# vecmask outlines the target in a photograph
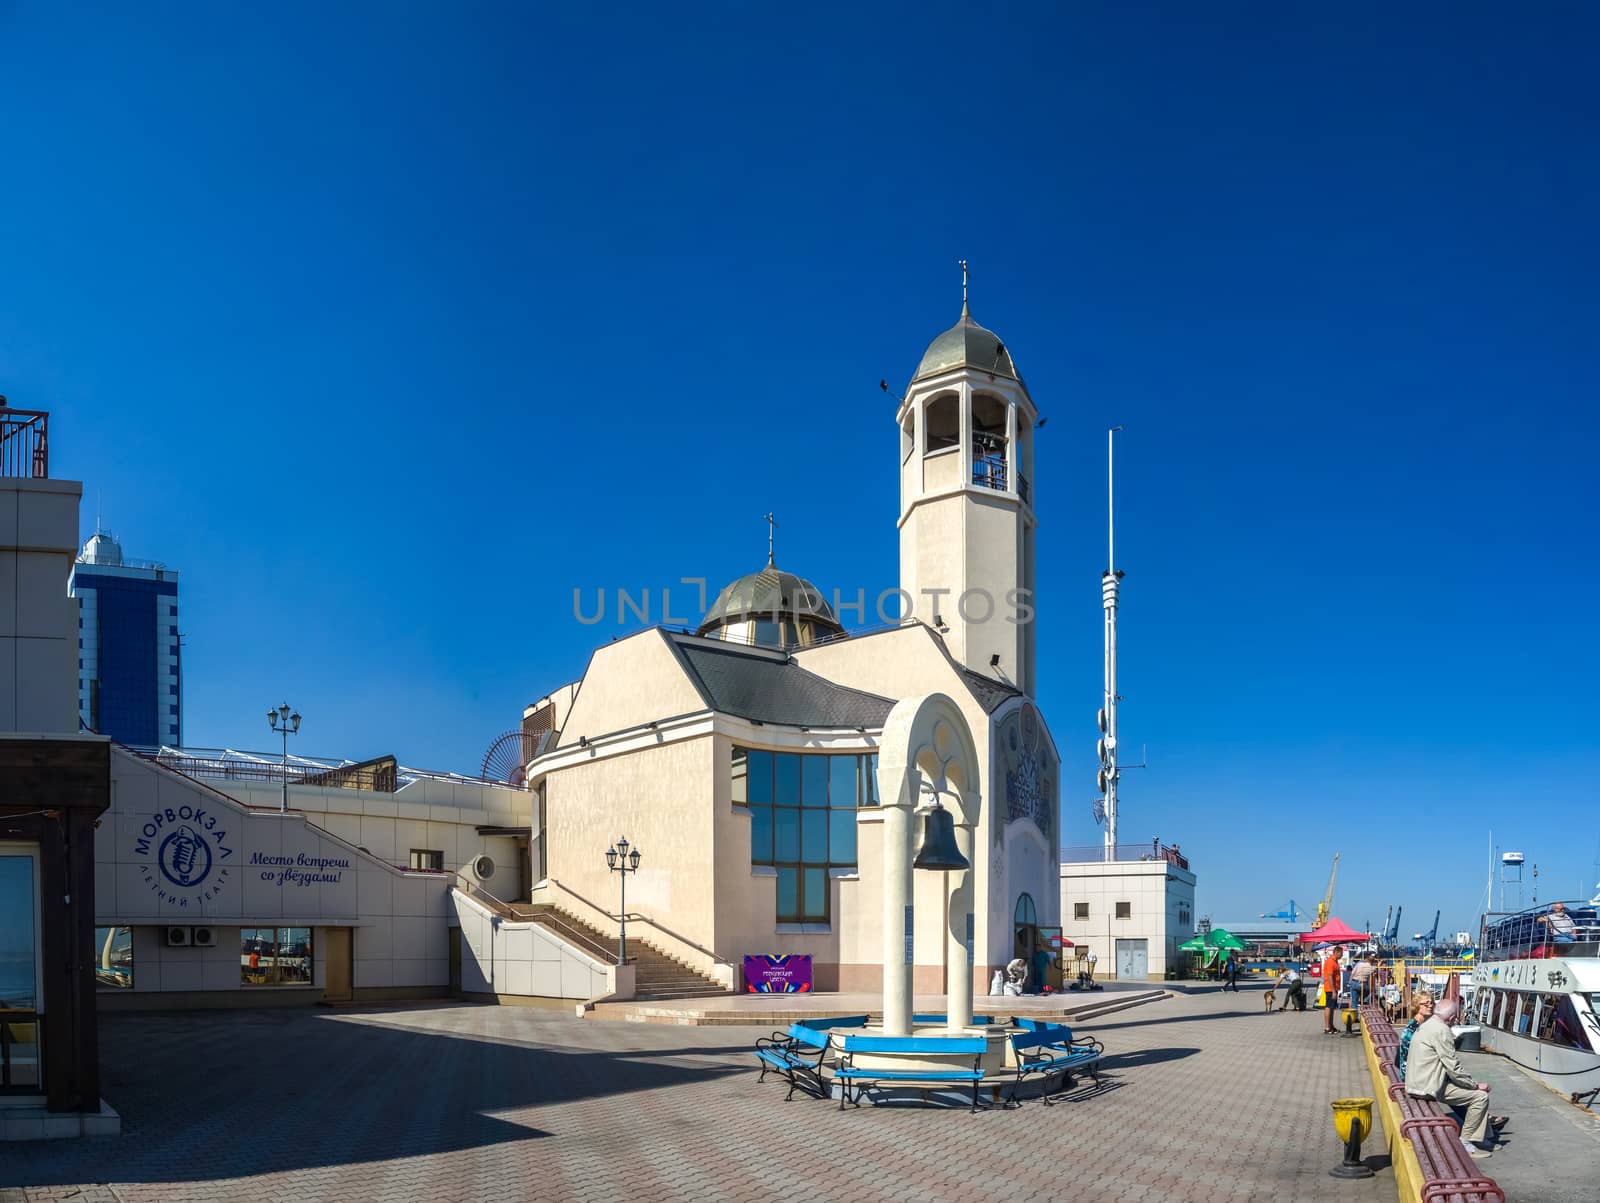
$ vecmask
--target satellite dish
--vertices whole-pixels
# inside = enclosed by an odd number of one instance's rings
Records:
[[[1103,792],[1106,790],[1108,778],[1107,770],[1103,767],[1097,771],[1097,788]]]
[[[1107,717],[1105,709],[1101,708],[1098,712],[1098,730],[1104,734],[1107,730]]]
[[[1099,761],[1103,764],[1107,761],[1107,755],[1108,745],[1106,740],[1103,738],[1097,741],[1096,750]]]

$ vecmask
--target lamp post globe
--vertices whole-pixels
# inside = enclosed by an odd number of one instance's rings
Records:
[[[608,871],[620,873],[619,937],[618,965],[624,964],[626,960],[626,880],[628,873],[637,873],[642,855],[637,848],[631,846],[626,837],[622,837],[612,846],[607,848],[604,855],[608,865]]]
[[[282,812],[287,812],[288,790],[287,740],[289,735],[298,733],[303,716],[294,710],[285,702],[275,709],[268,709],[269,727],[282,736],[282,792],[280,806]]]

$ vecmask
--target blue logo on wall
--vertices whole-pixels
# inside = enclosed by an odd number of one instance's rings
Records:
[[[157,859],[162,873],[168,880],[180,887],[191,887],[203,881],[211,871],[213,855],[207,841],[188,824],[179,827],[164,839],[159,846]]]

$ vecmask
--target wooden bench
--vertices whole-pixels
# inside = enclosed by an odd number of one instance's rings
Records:
[[[1386,1019],[1379,1005],[1369,1004],[1362,1008],[1362,1019],[1384,1078],[1389,1082],[1388,1093],[1400,1117],[1398,1137],[1410,1142],[1422,1175],[1420,1203],[1505,1203],[1505,1194],[1494,1180],[1483,1176],[1462,1145],[1459,1125],[1450,1109],[1435,1100],[1410,1096],[1400,1080],[1394,1060],[1399,1041],[1399,1031]]]
[[[1062,1075],[1060,1088],[1064,1089],[1071,1085],[1074,1071],[1085,1068],[1095,1081],[1099,1081],[1097,1065],[1103,1054],[1103,1045],[1092,1037],[1074,1038],[1071,1029],[1065,1025],[1041,1023],[1014,1019],[1014,1023],[1023,1029],[1012,1034],[1010,1040],[1016,1065],[1016,1080],[1012,1088],[1012,1101],[1016,1101],[1016,1092],[1027,1079],[1039,1075],[1047,1084],[1040,1094],[1045,1106],[1052,1105],[1048,1083],[1049,1076],[1058,1073]]]
[[[858,1107],[863,1094],[874,1086],[893,1084],[924,1089],[937,1085],[970,1084],[972,1091],[971,1111],[979,1111],[978,1090],[983,1077],[981,1062],[988,1045],[986,1037],[895,1037],[844,1035],[841,1040],[839,1061],[834,1071],[834,1081],[840,1085],[840,1111],[849,1102]],[[897,1069],[890,1066],[857,1066],[854,1058],[859,1054],[912,1058],[927,1058],[957,1056],[973,1058],[970,1070],[953,1065],[936,1069]],[[856,1097],[850,1099],[852,1087]]]
[[[787,1032],[758,1039],[754,1052],[762,1066],[758,1083],[764,1080],[766,1073],[775,1071],[789,1083],[785,1101],[789,1101],[797,1087],[821,1098],[827,1095],[828,1087],[822,1076],[823,1064],[830,1047],[830,1037],[827,1032],[797,1023],[791,1025]]]

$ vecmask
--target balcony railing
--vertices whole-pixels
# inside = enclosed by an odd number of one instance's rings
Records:
[[[28,411],[10,408],[0,395],[0,476],[42,479],[48,477],[48,413],[41,411]]]
[[[1189,862],[1176,845],[1168,846],[1153,840],[1145,843],[1116,845],[1112,856],[1107,858],[1105,845],[1068,847],[1061,850],[1061,861],[1068,863],[1104,862],[1109,859],[1118,862],[1144,862],[1163,861],[1185,870],[1189,869]]]
[[[999,491],[1006,491],[1008,474],[1005,457],[979,454],[974,456],[972,475],[972,482],[977,485]]]
[[[972,475],[972,484],[998,491],[1007,491],[1010,475],[1005,457],[980,453],[974,456]],[[1030,485],[1028,479],[1020,473],[1016,473],[1016,483],[1018,495],[1025,502],[1030,502]]]

